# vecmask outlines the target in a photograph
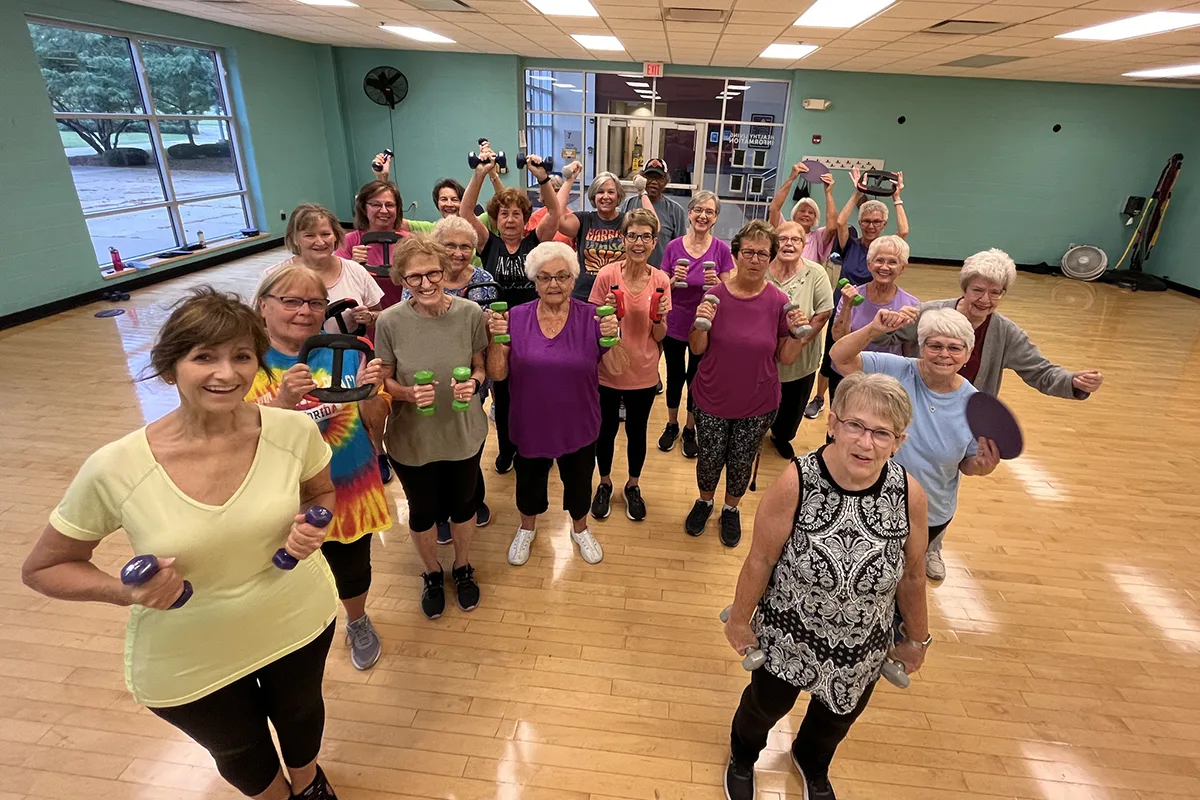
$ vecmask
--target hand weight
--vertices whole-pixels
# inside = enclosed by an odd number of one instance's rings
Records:
[[[650,318],[652,323],[657,323],[661,322],[663,317],[660,312],[660,303],[665,293],[665,289],[660,287],[655,289],[655,293],[651,299]]]
[[[614,305],[618,320],[623,320],[626,312],[626,305],[624,291],[620,288],[618,284],[611,284],[610,291],[614,296],[615,300]]]
[[[596,312],[597,316],[602,317],[612,316],[617,313],[615,307],[606,305],[598,308]],[[601,347],[614,347],[618,342],[620,337],[614,337],[602,336],[599,341]]]
[[[716,274],[716,266],[717,266],[715,261],[705,261],[702,263],[702,267],[705,274],[705,283],[707,287],[707,273],[710,272]]]
[[[334,518],[332,512],[321,506],[311,506],[305,513],[305,523],[317,528],[326,528]],[[280,548],[274,555],[272,559],[273,564],[279,569],[288,570],[294,569],[300,561],[284,548]]]
[[[458,383],[464,383],[471,380],[472,370],[468,367],[458,367],[453,370],[453,378]],[[460,400],[456,399],[452,403],[452,409],[458,412],[466,412],[470,407],[470,400]]]
[[[851,302],[851,306],[858,306],[865,302],[866,297],[860,294],[854,297]],[[849,278],[841,278],[838,282],[837,287],[839,290],[850,284]]]
[[[371,165],[373,170],[378,173],[383,172],[383,163],[374,160]],[[390,160],[394,158],[393,150],[385,149],[383,152],[384,157]]]
[[[881,668],[881,675],[892,684],[902,689],[908,689],[911,683],[910,679],[901,663],[890,659],[886,659]]]
[[[509,309],[508,303],[503,301],[498,301],[490,304],[489,308],[492,312],[500,314],[506,313]],[[511,342],[511,335],[506,333],[504,334],[499,334],[493,337],[494,342],[502,344],[507,344]]]
[[[791,335],[795,338],[803,338],[811,334],[813,329],[811,325],[806,324],[790,329]],[[798,303],[790,302],[785,305],[783,310],[786,313],[799,308]]]
[[[424,370],[414,373],[414,384],[418,386],[430,385],[434,382],[435,376],[433,372],[428,370]],[[436,414],[438,405],[434,402],[426,406],[418,406],[417,411],[420,416],[432,416]]]
[[[746,650],[742,663],[744,669],[750,671],[758,669],[765,663],[766,657],[765,652],[760,649],[751,647]],[[719,617],[722,623],[727,623],[733,606],[728,606],[720,613]]]
[[[470,152],[468,156],[468,163],[471,169],[476,169],[480,164],[491,163],[493,159],[491,158],[484,159],[477,156],[475,152]],[[495,154],[495,161],[501,169],[507,170],[507,158],[504,152],[500,151]],[[485,137],[481,137],[477,141],[481,148],[485,145],[490,145],[490,141]]]
[[[684,267],[685,271],[690,265],[689,259],[681,258],[676,260],[676,267]],[[674,288],[687,288],[689,285],[686,280],[678,281],[677,279],[674,283]]]
[[[552,157],[545,157],[541,159],[540,166],[548,173],[554,170],[554,161]],[[524,169],[529,163],[526,154],[522,153],[518,153],[516,160],[517,169]]]
[[[712,326],[712,321],[698,316],[695,321],[694,326],[697,330],[704,331],[709,331]],[[719,307],[720,299],[713,295],[706,295],[703,301],[715,305]]]
[[[120,571],[120,579],[123,585],[140,585],[150,580],[159,570],[159,564],[156,556],[147,554],[134,556]],[[182,592],[169,609],[177,609],[186,604],[193,594],[193,588],[190,582],[184,580]]]

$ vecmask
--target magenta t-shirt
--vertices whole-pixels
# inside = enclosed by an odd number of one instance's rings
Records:
[[[393,284],[389,277],[372,274],[373,278],[383,291],[384,295],[380,305],[385,309],[402,301],[404,287]],[[364,231],[354,230],[347,233],[343,247],[336,252],[338,256],[348,260],[352,260],[352,252],[354,247],[360,245]],[[368,245],[368,258],[367,263],[373,266],[385,266],[384,244],[380,243],[373,243]],[[410,235],[407,231],[399,231],[398,234],[402,239]],[[400,245],[400,241],[389,248],[389,253]]]
[[[734,269],[734,263],[730,248],[726,242],[714,237],[707,251],[699,258],[694,258],[687,252],[681,237],[670,241],[664,251],[661,267],[670,276],[674,275],[675,264],[678,259],[689,260],[687,288],[676,288],[672,279],[672,308],[667,317],[667,335],[678,340],[686,340],[695,320],[696,311],[704,296],[710,292],[704,289],[704,261],[715,261],[718,276]]]
[[[607,350],[599,345],[600,329],[593,306],[571,297],[567,322],[562,331],[552,339],[545,338],[537,319],[537,300],[518,305],[509,311],[510,350],[508,355],[510,403],[509,410],[509,432],[519,454],[527,458],[554,458],[574,452],[597,440],[600,427],[598,363]]]
[[[746,299],[734,297],[723,283],[708,292],[721,300],[708,335],[708,346],[691,387],[696,406],[709,415],[725,419],[743,419],[755,417],[777,409],[780,403],[781,388],[775,356],[779,338],[790,336],[784,308],[790,300],[776,285],[768,283],[757,297]]]
[[[920,301],[913,295],[897,287],[896,293],[892,300],[885,304],[877,304],[871,301],[867,295],[866,284],[855,287],[864,298],[864,302],[857,306],[851,306],[850,328],[851,332],[861,329],[871,323],[880,309],[896,311],[908,306],[919,307]],[[904,355],[903,346],[899,344],[893,345],[887,345],[871,343],[864,349],[868,351],[892,353],[898,355]],[[837,305],[834,318],[840,312],[843,298],[839,291],[837,295]]]

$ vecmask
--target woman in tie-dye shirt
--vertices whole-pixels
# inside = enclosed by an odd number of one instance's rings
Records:
[[[362,671],[371,667],[378,658],[382,647],[365,609],[371,578],[370,552],[372,532],[388,530],[392,524],[389,501],[383,487],[373,447],[363,421],[362,406],[369,403],[391,403],[385,393],[357,403],[323,403],[306,396],[314,387],[331,385],[332,350],[319,350],[305,365],[296,361],[302,342],[321,331],[328,295],[323,282],[315,273],[300,265],[287,265],[265,278],[258,290],[254,304],[264,318],[271,346],[265,356],[269,371],[260,370],[247,397],[252,402],[302,411],[314,419],[332,450],[331,473],[337,496],[335,516],[329,527],[322,551],[335,577],[338,592],[347,613],[346,639],[354,666]],[[381,361],[375,360],[363,365],[357,351],[344,351],[342,386],[369,383],[382,386]]]

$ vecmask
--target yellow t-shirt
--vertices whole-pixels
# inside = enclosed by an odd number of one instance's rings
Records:
[[[194,597],[182,608],[163,611],[134,605],[129,620],[125,649],[126,681],[137,702],[150,707],[171,707],[197,700],[314,641],[335,618],[337,600],[332,575],[319,550],[290,572],[276,568],[270,559],[286,540],[300,503],[299,484],[316,476],[330,461],[331,451],[309,416],[271,407],[260,407],[261,431],[255,458],[241,486],[223,506],[202,505],[181,492],[154,458],[143,428],[107,445],[88,458],[50,518],[51,526],[70,538],[95,542],[123,527],[136,553],[177,558],[175,566],[194,586]]]

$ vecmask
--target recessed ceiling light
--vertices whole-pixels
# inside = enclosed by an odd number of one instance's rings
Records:
[[[1188,77],[1200,75],[1200,64],[1192,64],[1172,67],[1160,68],[1136,71],[1124,73],[1124,77],[1141,78],[1173,78]]]
[[[588,0],[529,0],[530,4],[544,15],[551,16],[598,17],[598,13]]]
[[[313,6],[340,7],[358,7],[357,4],[348,0],[298,0],[298,2]]]
[[[649,88],[650,84],[646,82],[640,81],[626,81],[628,86],[637,88],[642,87]]]
[[[422,28],[416,27],[392,25],[380,25],[382,29],[397,35],[418,41],[430,43],[457,43],[453,40]]]
[[[892,5],[896,0],[818,0],[797,19],[794,25],[798,26],[830,28],[851,28],[872,17]]]
[[[558,88],[565,88],[569,89],[571,88],[575,88],[573,84],[555,82],[551,85]]]
[[[1150,35],[1200,25],[1200,13],[1164,12],[1153,12],[1061,34],[1054,38],[1100,41],[1114,41]]]
[[[617,37],[605,35],[573,34],[570,37],[586,49],[606,51],[625,51],[624,47]]]
[[[789,60],[797,60],[805,57],[818,49],[818,45],[800,44],[794,44],[772,43],[760,54],[760,58],[780,59]]]

